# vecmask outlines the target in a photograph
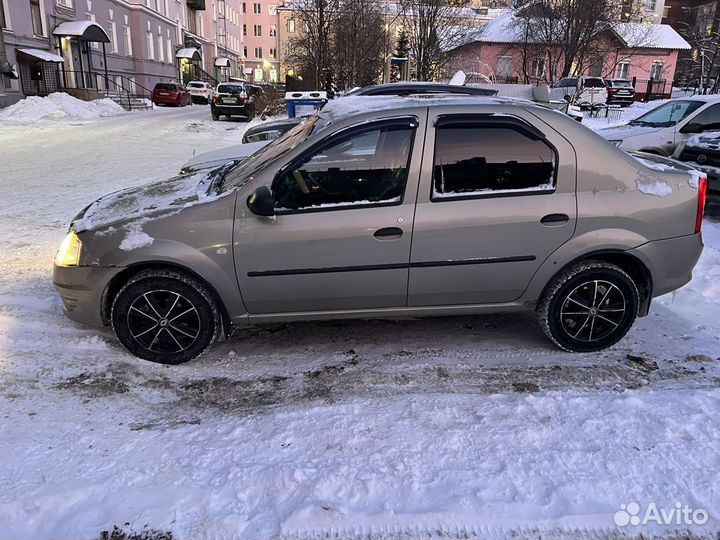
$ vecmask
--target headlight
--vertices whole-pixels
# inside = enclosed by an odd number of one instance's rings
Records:
[[[62,267],[78,266],[82,247],[82,243],[74,231],[71,230],[64,239],[55,257],[55,265]]]
[[[609,142],[617,147],[620,147],[623,142],[623,140],[611,140],[607,141]]]

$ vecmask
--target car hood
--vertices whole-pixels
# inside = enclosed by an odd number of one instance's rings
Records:
[[[251,143],[241,144],[212,151],[201,154],[185,162],[182,166],[181,171],[186,172],[195,171],[221,165],[228,161],[233,161],[238,162],[246,159],[257,151],[272,141],[260,141]]]
[[[71,228],[77,232],[98,230],[140,219],[148,220],[172,212],[177,212],[186,207],[218,199],[216,193],[208,194],[211,184],[217,175],[216,171],[174,177],[168,180],[113,192],[98,199],[81,212],[71,223]]]
[[[598,130],[597,133],[608,140],[624,140],[632,137],[641,136],[656,132],[663,128],[636,126],[624,125],[621,126],[606,128]]]

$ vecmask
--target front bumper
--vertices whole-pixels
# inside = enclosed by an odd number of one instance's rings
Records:
[[[692,272],[703,250],[702,234],[694,234],[675,238],[652,241],[627,252],[644,262],[651,272],[653,280],[652,298],[657,297],[679,289],[691,281],[692,277]]]
[[[107,314],[103,312],[106,291],[112,279],[122,272],[123,268],[93,267],[59,267],[55,265],[53,271],[53,285],[60,295],[63,303],[63,313],[72,320],[84,324],[95,326],[105,326],[107,322],[106,318]]]

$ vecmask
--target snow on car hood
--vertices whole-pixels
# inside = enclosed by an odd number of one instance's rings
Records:
[[[71,227],[77,232],[93,230],[115,224],[148,217],[164,211],[174,211],[203,202],[208,202],[217,198],[217,194],[207,195],[213,177],[212,173],[205,172],[176,177],[168,180],[113,192],[100,198],[89,206],[71,223]]]
[[[273,141],[260,141],[257,142],[241,144],[212,151],[200,154],[185,162],[182,166],[181,170],[186,171],[205,169],[213,165],[220,165],[228,161],[236,161],[246,159],[260,149]]]
[[[624,125],[624,126],[611,127],[598,130],[597,133],[608,140],[624,140],[631,137],[646,135],[657,131],[661,128],[653,127],[649,127]]]

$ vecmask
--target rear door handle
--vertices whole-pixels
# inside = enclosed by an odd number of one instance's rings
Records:
[[[558,225],[566,223],[569,221],[569,217],[567,214],[563,214],[557,213],[559,214],[549,214],[545,216],[540,220],[542,224],[547,225]]]
[[[383,240],[387,240],[396,239],[401,237],[403,233],[402,229],[395,227],[388,227],[377,230],[374,234],[374,237]]]

